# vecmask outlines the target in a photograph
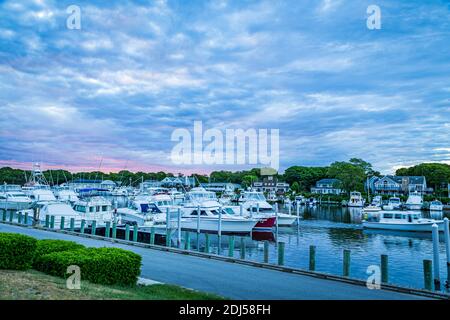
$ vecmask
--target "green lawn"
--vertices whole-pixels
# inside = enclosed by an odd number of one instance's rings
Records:
[[[81,281],[81,290],[71,290],[66,288],[66,282],[64,279],[47,275],[33,270],[23,271],[0,270],[0,300],[6,300],[10,299],[17,300],[95,300],[102,299],[147,300],[187,300],[191,299],[202,300],[211,300],[224,299],[218,296],[201,292],[185,289],[177,286],[162,284],[157,284],[149,286],[144,286],[138,285],[131,287],[107,286],[90,283],[86,281]]]

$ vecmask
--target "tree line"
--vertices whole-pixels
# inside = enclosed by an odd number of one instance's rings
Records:
[[[321,167],[293,166],[286,169],[284,173],[276,175],[280,181],[284,181],[290,184],[292,190],[298,193],[303,192],[309,192],[318,180],[325,178],[335,178],[341,182],[336,186],[348,192],[353,190],[363,192],[368,177],[375,176],[381,177],[380,172],[375,171],[370,163],[358,158],[353,158],[348,161],[334,162],[328,166]],[[138,186],[141,181],[151,180],[160,181],[166,177],[173,177],[173,173],[159,172],[132,172],[125,170],[115,173],[106,173],[98,171],[72,173],[66,170],[47,170],[42,172],[51,186],[79,179],[100,180],[111,180],[116,182],[120,185]],[[450,180],[450,165],[438,163],[424,163],[411,167],[398,169],[395,175],[404,176],[425,176],[428,186],[433,187],[435,191],[442,192],[447,191],[447,185]],[[214,171],[209,175],[193,174],[199,183],[213,182],[226,182],[240,184],[244,187],[249,187],[253,182],[261,180],[260,169],[254,168],[250,170],[236,171]],[[0,182],[3,183],[23,185],[31,175],[31,171],[2,167],[0,171]]]

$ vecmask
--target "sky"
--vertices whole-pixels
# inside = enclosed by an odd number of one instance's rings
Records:
[[[176,165],[170,158],[175,144],[170,135],[178,128],[193,130],[194,121],[201,121],[204,128],[229,129],[278,129],[280,138],[279,159],[281,171],[292,165],[322,166],[356,157],[371,162],[376,170],[390,174],[398,168],[424,162],[450,163],[450,1],[317,0],[255,1],[198,0],[110,1],[31,1],[0,1],[0,165],[30,169],[32,162],[40,161],[45,169],[60,168],[76,171],[102,170],[106,172],[127,169],[133,171],[158,171],[207,173],[213,170],[241,170],[255,165]],[[368,5],[377,5],[381,11],[381,29],[370,30],[367,26]],[[81,29],[68,29],[69,5],[80,7]]]

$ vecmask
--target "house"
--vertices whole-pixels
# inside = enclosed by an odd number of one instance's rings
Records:
[[[165,178],[160,182],[162,187],[173,187],[182,186],[191,188],[196,186],[196,181],[195,177],[190,177],[184,176],[186,177],[167,177]]]
[[[141,190],[146,190],[150,188],[156,188],[161,187],[161,182],[156,180],[147,180],[145,181],[140,183],[139,188]]]
[[[289,184],[284,182],[278,181],[278,178],[275,176],[265,176],[262,181],[252,183],[252,187],[255,191],[262,192],[273,193],[278,194],[282,194],[286,193],[289,189]]]
[[[426,193],[431,191],[428,187],[427,189],[426,178],[423,176],[399,176],[387,175],[381,178],[377,177],[372,177],[369,181],[369,186],[371,190],[374,194],[382,194],[391,195],[408,194],[412,192]]]
[[[342,193],[342,189],[338,187],[340,185],[341,181],[337,179],[326,178],[320,180],[316,182],[316,186],[311,188],[311,193],[320,194],[334,194],[338,195]]]

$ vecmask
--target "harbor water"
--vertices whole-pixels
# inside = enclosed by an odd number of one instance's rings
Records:
[[[316,246],[316,271],[337,275],[342,275],[343,269],[343,249],[351,250],[351,258],[350,277],[359,279],[367,280],[370,274],[366,272],[369,266],[380,266],[381,254],[389,255],[389,283],[399,285],[416,288],[424,288],[423,263],[424,259],[432,260],[433,249],[431,233],[376,231],[363,230],[361,225],[362,215],[362,208],[344,208],[337,206],[327,206],[301,207],[299,223],[291,227],[280,227],[278,232],[268,233],[255,233],[250,236],[234,236],[234,257],[239,258],[241,245],[245,245],[245,259],[262,262],[264,258],[264,245],[263,240],[269,240],[269,262],[274,264],[278,262],[277,242],[285,242],[285,252],[284,265],[307,270],[309,266],[309,249],[311,245]],[[219,253],[219,236],[212,234],[208,236],[210,253],[228,254],[229,235],[221,235]],[[441,289],[446,290],[444,285],[447,278],[446,255],[442,234],[440,244],[440,267]],[[197,250],[204,251],[206,243],[205,234],[190,233],[191,250]],[[438,213],[431,216],[436,219],[442,219],[446,214]],[[424,217],[430,217],[430,213],[422,212]],[[176,235],[172,239],[176,244]]]

